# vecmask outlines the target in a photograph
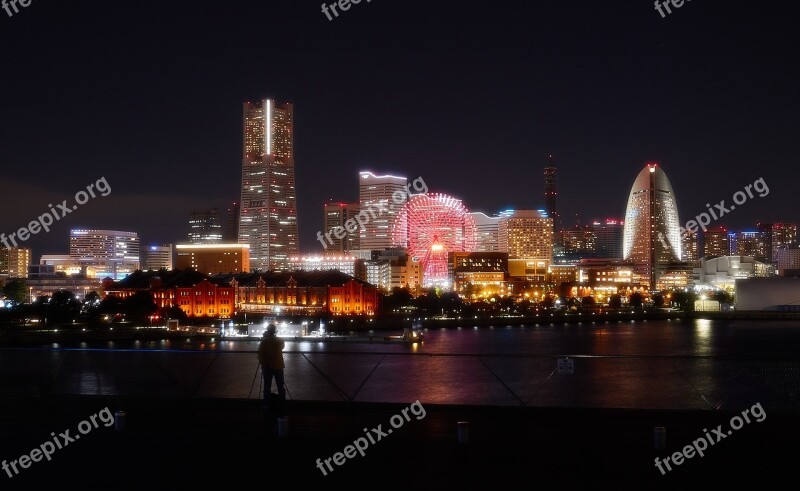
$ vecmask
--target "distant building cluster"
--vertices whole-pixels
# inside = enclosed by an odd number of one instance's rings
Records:
[[[686,288],[733,291],[737,280],[775,276],[800,276],[800,252],[796,223],[758,223],[753,230],[731,231],[719,223],[698,232],[687,232],[681,225],[675,194],[664,170],[658,164],[648,164],[638,173],[628,194],[624,218],[611,217],[564,227],[558,209],[558,170],[551,155],[544,165],[544,207],[529,206],[490,213],[471,211],[460,198],[419,188],[404,176],[361,171],[357,176],[358,200],[327,201],[322,206],[321,248],[301,254],[298,233],[293,104],[266,99],[242,105],[242,151],[240,195],[229,207],[188,210],[184,243],[141,243],[136,231],[77,229],[70,231],[68,252],[42,255],[36,264],[28,248],[0,249],[0,280],[26,277],[31,299],[66,288],[84,295],[91,291],[124,296],[143,290],[153,291],[161,305],[173,303],[191,316],[227,316],[236,312],[301,308],[341,314],[368,314],[376,311],[374,292],[389,293],[398,288],[417,293],[430,288],[454,291],[471,300],[499,294],[534,300],[548,296],[606,299],[613,295]],[[322,287],[321,280],[336,282]]]

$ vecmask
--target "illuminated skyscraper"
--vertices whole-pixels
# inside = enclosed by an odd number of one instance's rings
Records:
[[[728,230],[725,227],[720,226],[716,227],[712,227],[703,232],[703,256],[707,258],[726,256],[730,255],[730,247]]]
[[[593,228],[588,226],[575,225],[573,228],[561,230],[561,243],[564,249],[564,255],[570,259],[577,260],[595,257],[596,247],[596,239]]]
[[[93,269],[96,277],[102,278],[109,277],[116,280],[122,279],[140,268],[140,245],[138,234],[133,232],[102,230],[72,230],[70,234],[70,250],[69,257],[72,261]]]
[[[607,219],[603,222],[599,221],[593,222],[593,230],[595,237],[595,257],[605,259],[622,259],[623,255],[622,248],[623,240],[624,224],[623,220]]]
[[[28,278],[28,269],[32,261],[32,253],[31,249],[23,248],[6,248],[0,246],[0,274],[8,274],[10,278]]]
[[[470,213],[475,223],[476,236],[475,245],[475,252],[497,252],[500,250],[499,241],[499,227],[501,216],[488,216],[481,212]]]
[[[650,288],[655,288],[661,275],[665,273],[670,263],[681,262],[681,248],[680,225],[675,196],[671,185],[664,171],[656,164],[648,164],[637,176],[631,190],[626,210],[623,238],[623,259],[635,261],[638,274],[647,279]]]
[[[360,231],[360,248],[366,250],[381,250],[393,247],[393,234],[395,222],[398,214],[403,208],[408,198],[407,189],[407,178],[387,175],[377,176],[370,172],[360,172],[359,179],[359,191],[360,209],[369,211],[369,220]]]
[[[508,253],[510,259],[540,259],[545,260],[549,263],[552,259],[553,241],[553,218],[549,217],[544,210],[510,210],[503,213],[499,228],[499,235],[500,251]]]
[[[791,223],[759,223],[757,226],[759,232],[763,232],[766,242],[768,256],[767,254],[766,262],[770,263],[774,262],[775,253],[779,247],[787,246],[797,242],[797,224]]]
[[[299,246],[295,184],[293,107],[291,103],[282,104],[266,98],[258,103],[245,102],[243,106],[243,141],[242,186],[240,206],[239,242],[250,246],[250,264],[252,270],[286,270],[289,266],[289,258],[299,254]]]
[[[729,243],[730,255],[735,256],[747,256],[755,258],[755,260],[763,262],[771,255],[771,246],[768,253],[768,239],[765,233],[757,231],[746,231],[737,233],[729,232]]]
[[[687,230],[682,236],[682,244],[681,249],[682,257],[682,261],[688,263],[693,263],[700,259],[698,243],[698,233]]]
[[[352,231],[357,223],[355,220],[360,210],[360,203],[347,203],[331,202],[324,204],[323,230],[322,233],[325,234],[332,232],[329,236],[330,240],[325,242],[327,252],[341,252],[359,250],[360,238],[360,233],[357,229],[353,232],[347,231],[348,225]]]
[[[210,209],[208,210],[198,210],[190,212],[189,219],[189,231],[188,235],[190,243],[195,244],[208,244],[221,243],[223,240],[223,218],[217,209]]]

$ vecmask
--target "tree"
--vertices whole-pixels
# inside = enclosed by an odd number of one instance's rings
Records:
[[[582,305],[590,307],[595,305],[595,301],[594,297],[590,296],[586,296],[581,299],[581,303]]]
[[[390,313],[402,307],[407,307],[411,305],[413,297],[409,289],[405,288],[394,287],[391,294],[386,296],[381,303],[382,309],[383,312]]]
[[[732,295],[727,292],[723,290],[719,290],[714,293],[713,299],[717,301],[721,304],[732,303],[733,299]]]
[[[635,292],[630,295],[629,302],[630,306],[637,310],[641,310],[643,305],[643,296],[640,292]]]
[[[132,320],[141,322],[146,320],[151,315],[157,312],[157,307],[150,292],[140,291],[122,301],[122,309],[124,313],[132,317]]]
[[[20,279],[12,279],[5,284],[2,289],[4,296],[8,299],[13,301],[18,304],[22,304],[28,299],[29,293],[27,286],[24,280]]]
[[[622,299],[621,295],[618,294],[614,294],[609,297],[609,307],[613,309],[617,309],[621,308],[622,304]]]
[[[656,308],[660,308],[664,306],[664,297],[662,294],[658,293],[654,294],[652,298],[654,307]]]

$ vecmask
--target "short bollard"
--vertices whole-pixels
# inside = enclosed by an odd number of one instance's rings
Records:
[[[288,436],[289,428],[289,424],[288,417],[279,417],[277,421],[278,425],[278,436],[281,438],[285,438]]]
[[[464,421],[460,421],[458,424],[458,444],[465,444],[469,442],[469,422]]]
[[[118,433],[124,431],[126,424],[126,412],[120,410],[115,412],[115,429]]]
[[[665,448],[666,440],[666,427],[654,427],[654,445],[656,449],[661,449]]]

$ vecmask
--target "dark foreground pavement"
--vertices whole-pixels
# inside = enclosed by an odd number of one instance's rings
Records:
[[[703,458],[696,455],[663,476],[654,465],[654,457],[666,457],[721,425],[725,432],[734,413],[718,411],[657,411],[424,405],[424,418],[407,410],[410,419],[388,434],[391,419],[409,405],[287,401],[285,434],[280,436],[277,417],[262,412],[256,400],[60,397],[28,399],[4,398],[0,412],[0,458],[11,462],[68,429],[71,438],[78,434],[79,423],[106,408],[126,411],[125,427],[121,432],[97,419],[99,426],[51,455],[52,460],[32,463],[12,478],[0,470],[0,489],[160,490],[253,488],[258,489],[312,489],[322,486],[353,489],[481,489],[491,486],[511,488],[555,486],[565,489],[614,486],[625,489],[673,489],[684,486],[715,488],[759,482],[765,487],[782,477],[795,476],[800,456],[800,425],[795,417],[769,413],[764,421],[747,424],[707,449]],[[353,458],[347,459],[325,477],[315,461],[329,459],[379,424],[385,435]],[[666,449],[655,450],[653,428],[666,427]],[[469,421],[468,441],[459,444],[458,421]]]

